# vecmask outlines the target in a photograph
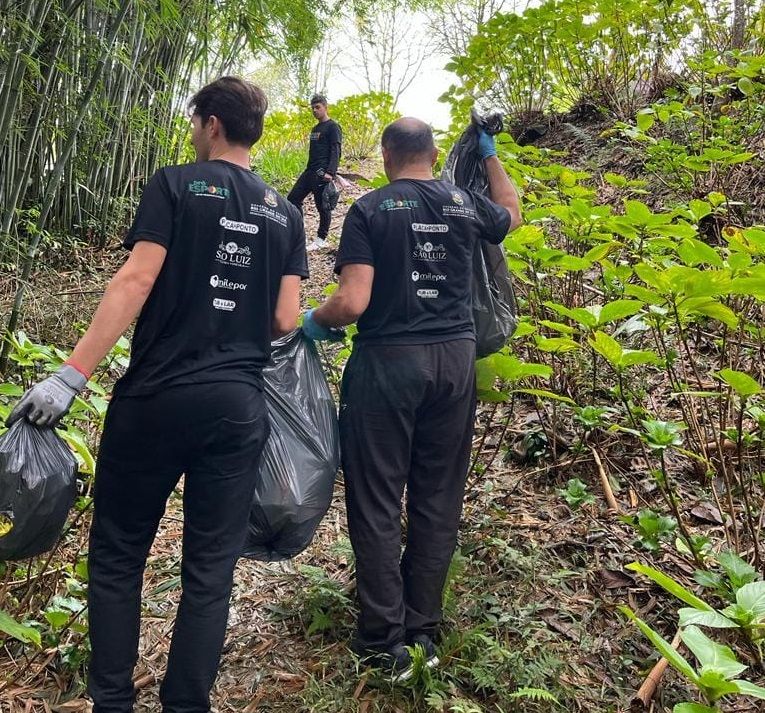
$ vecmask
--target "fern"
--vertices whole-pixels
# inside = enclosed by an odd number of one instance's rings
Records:
[[[550,702],[560,705],[558,699],[550,692],[544,689],[536,688],[522,687],[513,692],[508,694],[508,698],[513,699],[523,698],[539,702],[543,701]]]

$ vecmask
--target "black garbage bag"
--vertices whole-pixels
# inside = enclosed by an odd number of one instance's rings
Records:
[[[518,315],[516,298],[502,245],[494,245],[480,240],[476,245],[473,257],[472,304],[473,316],[476,333],[476,348],[478,357],[483,357],[502,349],[517,327]],[[441,178],[463,188],[483,194],[488,194],[488,180],[483,162],[478,156],[478,131],[480,127],[493,136],[502,131],[502,117],[498,113],[481,117],[474,110],[471,114],[471,124],[462,134],[450,151],[445,162]]]
[[[336,408],[313,342],[304,337],[301,330],[297,330],[273,343],[272,362],[264,369],[265,393],[271,425],[271,433],[263,452],[259,479],[254,498],[243,556],[266,561],[274,561],[292,558],[309,545],[320,522],[330,506],[335,478],[340,463],[338,423]]]
[[[340,191],[334,180],[328,181],[322,193],[322,209],[331,211],[335,209],[339,200]]]
[[[76,460],[67,446],[52,428],[34,426],[22,417],[0,439],[0,560],[19,560],[39,555],[49,550],[57,543],[76,495]]]

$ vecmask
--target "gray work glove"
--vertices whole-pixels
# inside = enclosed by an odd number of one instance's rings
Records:
[[[38,426],[55,426],[60,419],[68,412],[75,398],[85,387],[87,380],[78,370],[68,364],[64,364],[51,376],[31,387],[23,396],[7,418],[6,423],[9,426],[25,416],[29,422]]]

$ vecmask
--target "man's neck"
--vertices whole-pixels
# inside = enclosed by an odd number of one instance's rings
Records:
[[[390,173],[388,177],[390,181],[403,179],[426,180],[433,180],[434,178],[432,167],[406,166],[398,170]]]
[[[226,145],[228,146],[215,147],[210,150],[209,160],[223,160],[234,164],[246,169],[250,169],[250,152],[248,148],[241,146],[236,146]]]
[[[318,120],[320,124],[321,123],[324,123],[330,120],[330,118],[328,115],[323,118]]]

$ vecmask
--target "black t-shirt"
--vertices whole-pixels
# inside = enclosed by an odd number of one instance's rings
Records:
[[[370,304],[358,321],[358,340],[365,342],[408,344],[423,344],[463,338],[475,338],[471,307],[472,258],[476,240],[483,239],[495,244],[502,243],[512,221],[507,210],[480,194],[459,188],[442,180],[399,179],[362,197],[351,207],[344,222],[335,269],[339,273],[345,264],[366,264],[374,266],[375,271]]]
[[[264,183],[258,175],[227,161],[216,160],[164,168],[155,173],[144,190],[135,220],[123,244],[130,250],[140,240],[155,242],[167,248],[166,260],[138,319],[133,338],[131,362],[126,373],[114,388],[117,393],[127,395],[151,394],[172,385],[229,381],[261,386],[261,369],[269,362],[272,323],[282,275],[308,276],[303,220],[297,209]]]
[[[342,138],[340,126],[335,121],[328,119],[327,121],[321,122],[314,126],[309,136],[309,153],[307,170],[315,171],[321,169],[333,175],[336,173],[339,161]]]

